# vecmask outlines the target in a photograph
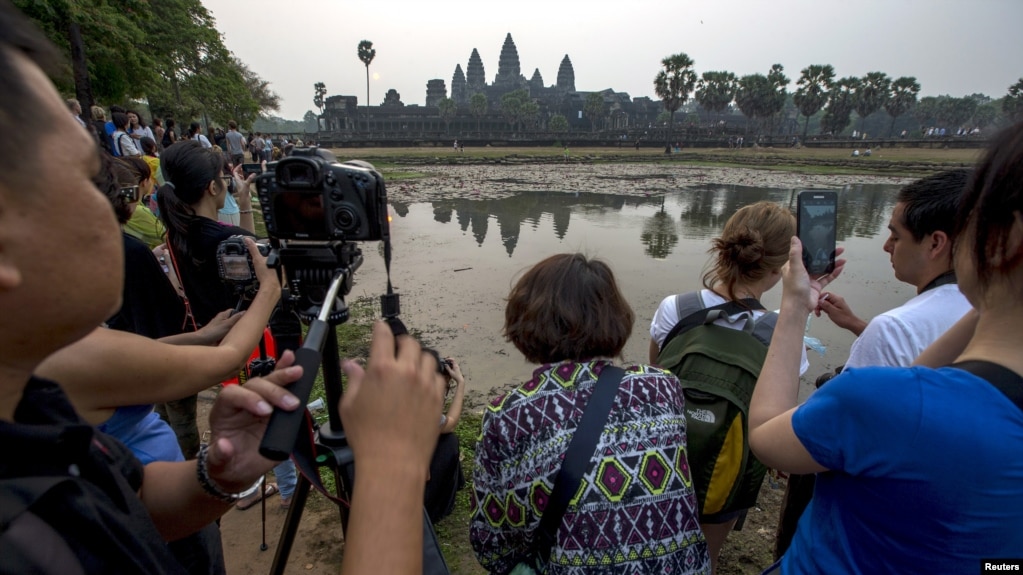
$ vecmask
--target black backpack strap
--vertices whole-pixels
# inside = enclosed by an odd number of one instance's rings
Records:
[[[987,361],[972,360],[955,363],[950,366],[966,371],[989,382],[1011,400],[1019,409],[1023,410],[1023,377],[1000,365]]]
[[[570,500],[576,492],[584,474],[590,468],[598,441],[607,421],[622,379],[625,373],[623,369],[609,364],[604,366],[595,384],[594,389],[587,403],[579,425],[574,433],[555,481],[549,501],[543,513],[537,530],[531,564],[537,566],[548,561],[555,541],[557,532]]]
[[[682,318],[669,332],[660,346],[661,351],[676,336],[706,322],[707,314],[721,310],[724,315],[730,316],[754,310],[765,310],[763,306],[756,298],[747,298],[739,300],[730,301],[717,305],[698,310]],[[676,299],[677,303],[681,300]]]

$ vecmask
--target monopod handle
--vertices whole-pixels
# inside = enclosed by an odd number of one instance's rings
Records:
[[[290,456],[294,449],[301,428],[304,422],[305,407],[308,401],[322,358],[321,352],[317,349],[302,347],[295,351],[295,365],[303,367],[303,373],[299,380],[288,386],[288,390],[300,400],[300,407],[290,412],[275,408],[269,421],[259,449],[261,455],[271,460],[282,461]]]

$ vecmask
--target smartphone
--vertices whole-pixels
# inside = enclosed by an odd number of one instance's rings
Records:
[[[258,175],[262,173],[262,168],[261,164],[257,163],[242,163],[242,169],[243,173],[246,177],[252,174]]]
[[[799,193],[797,201],[797,234],[803,246],[803,263],[810,277],[818,277],[834,271],[836,252],[837,206],[837,192],[822,190],[806,190]]]

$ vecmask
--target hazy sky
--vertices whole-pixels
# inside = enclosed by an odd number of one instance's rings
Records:
[[[781,63],[794,84],[802,68],[811,64],[832,64],[838,77],[880,70],[893,77],[914,75],[922,87],[921,96],[945,94],[960,96],[978,91],[999,98],[1023,75],[1023,0],[628,0],[620,1],[592,0],[402,0],[353,2],[348,0],[202,0],[215,17],[228,48],[271,84],[282,100],[280,116],[297,120],[313,107],[313,83],[323,81],[330,95],[355,95],[363,106],[366,99],[366,69],[357,57],[357,44],[364,39],[372,41],[377,54],[370,67],[370,103],[379,105],[388,89],[396,88],[405,104],[424,104],[428,79],[444,79],[449,94],[456,64],[465,71],[473,47],[479,50],[489,83],[498,71],[499,55],[506,33],[512,34],[519,55],[521,72],[528,80],[538,67],[547,87],[555,83],[559,64],[566,53],[572,61],[578,91],[610,89],[637,97],[654,97],[652,81],[664,56],[685,51],[695,62],[696,71],[725,70],[738,74],[766,73],[774,62]]]

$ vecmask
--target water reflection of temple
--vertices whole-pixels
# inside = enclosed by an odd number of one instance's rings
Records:
[[[501,241],[509,257],[514,253],[523,224],[538,230],[544,217],[550,216],[554,235],[558,241],[565,238],[573,214],[591,216],[620,211],[627,207],[651,206],[659,209],[644,221],[638,235],[647,255],[656,259],[666,258],[681,239],[705,239],[718,235],[728,218],[742,207],[763,200],[774,201],[786,206],[794,212],[798,190],[767,189],[741,186],[707,186],[680,190],[660,197],[624,196],[607,194],[528,191],[510,197],[498,199],[446,199],[431,202],[434,221],[443,224],[456,222],[460,229],[471,234],[479,246],[483,245],[493,220],[497,226]],[[883,218],[895,203],[895,195],[891,186],[877,185],[853,185],[839,189],[838,202],[839,206],[837,240],[842,241],[850,237],[874,237],[888,223]],[[391,202],[393,212],[398,218],[409,215],[409,203]]]

